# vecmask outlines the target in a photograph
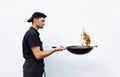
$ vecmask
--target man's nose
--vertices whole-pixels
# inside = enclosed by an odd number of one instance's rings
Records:
[[[45,25],[45,23],[42,24]]]

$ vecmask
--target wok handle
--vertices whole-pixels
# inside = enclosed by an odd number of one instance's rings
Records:
[[[96,45],[94,45],[94,47],[99,47]]]
[[[52,48],[56,48],[56,46],[52,46]]]

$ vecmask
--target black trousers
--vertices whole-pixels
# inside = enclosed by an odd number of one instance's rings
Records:
[[[42,77],[43,76],[44,68],[44,63],[42,63],[32,58],[31,58],[27,60],[26,60],[23,66],[23,77]]]

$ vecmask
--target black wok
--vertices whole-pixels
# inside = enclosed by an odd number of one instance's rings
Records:
[[[67,46],[66,49],[70,52],[74,54],[82,55],[90,52],[94,47],[99,47],[97,46],[92,46],[88,47],[82,46]],[[56,46],[51,47],[54,48],[56,48]]]

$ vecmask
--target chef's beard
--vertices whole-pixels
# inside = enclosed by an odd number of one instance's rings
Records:
[[[37,25],[38,28],[43,29],[43,26],[41,26]]]

